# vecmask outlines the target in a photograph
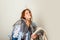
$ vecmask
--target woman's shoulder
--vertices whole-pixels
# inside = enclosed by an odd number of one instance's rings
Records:
[[[31,25],[35,27],[38,25],[34,22],[32,22]]]
[[[18,25],[22,24],[21,23],[21,19],[17,20],[13,25],[13,26]]]

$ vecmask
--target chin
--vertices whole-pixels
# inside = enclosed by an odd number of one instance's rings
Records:
[[[30,18],[26,19],[28,20],[32,19]]]

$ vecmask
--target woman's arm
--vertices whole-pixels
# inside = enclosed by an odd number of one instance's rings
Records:
[[[44,39],[47,40],[46,34],[43,34],[46,33],[46,30],[40,27],[37,26],[37,27],[35,23],[33,23],[33,27],[35,31],[33,32],[33,34],[31,35],[32,36],[32,38],[35,38],[39,36],[44,36]],[[37,30],[36,28],[38,28]],[[44,35],[45,35],[45,36]]]
[[[13,31],[13,36],[14,38],[17,37],[20,30],[20,25],[16,25],[13,27],[15,27]]]

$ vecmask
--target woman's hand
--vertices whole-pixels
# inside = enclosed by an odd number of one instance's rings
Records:
[[[38,35],[36,34],[32,34],[31,37],[32,39],[36,39]]]

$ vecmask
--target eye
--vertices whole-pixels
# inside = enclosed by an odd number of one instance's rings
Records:
[[[27,12],[26,14],[28,14]]]

